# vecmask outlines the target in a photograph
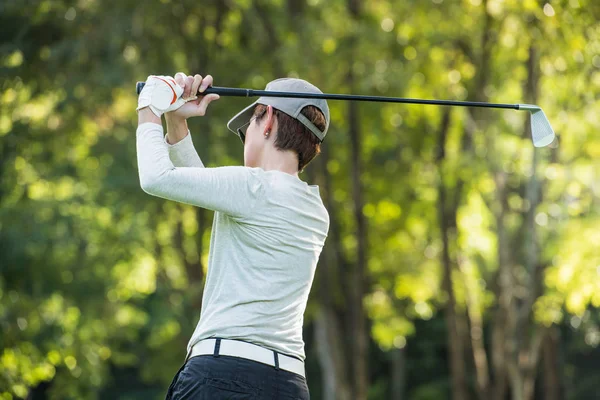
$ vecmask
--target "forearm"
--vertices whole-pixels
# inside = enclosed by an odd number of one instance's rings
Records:
[[[193,145],[186,118],[205,115],[206,109],[210,102],[219,98],[217,94],[211,94],[198,98],[194,97],[198,92],[202,92],[208,87],[212,85],[212,78],[209,74],[203,79],[199,74],[193,77],[178,73],[174,79],[167,76],[150,76],[147,81],[138,99],[138,126],[148,122],[162,126],[161,115],[165,116],[168,134],[163,137],[163,141],[168,150],[168,156],[175,167],[191,167],[204,168],[203,164]]]
[[[199,167],[203,169],[204,165],[194,147],[187,123],[185,119],[170,116],[167,112],[165,115],[166,118],[167,132],[165,139],[168,145],[169,155],[173,164],[177,167]]]
[[[138,111],[138,126],[144,123],[155,123],[161,125],[162,123],[161,118],[156,115],[151,111],[149,107],[145,107],[147,108],[143,108]]]
[[[189,131],[187,123],[185,118],[178,117],[174,116],[170,113],[164,113],[167,127],[167,142],[172,145],[177,143],[186,137]],[[138,126],[147,122],[159,124],[160,125],[162,123],[161,118],[157,116],[148,108],[144,108],[138,111]]]
[[[189,129],[185,118],[174,116],[170,113],[166,113],[165,117],[167,129],[167,142],[172,145],[177,143],[183,139],[188,135]]]
[[[151,123],[139,125],[136,133],[137,141],[136,146],[140,185],[146,193],[163,198],[222,212],[235,217],[241,217],[250,213],[258,200],[262,198],[263,185],[259,177],[259,171],[243,167],[199,168],[177,168],[170,160],[167,149],[168,145],[164,142],[162,126]]]

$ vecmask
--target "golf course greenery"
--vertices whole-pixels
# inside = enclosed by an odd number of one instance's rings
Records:
[[[320,154],[299,177],[318,186],[332,221],[305,314],[306,370],[312,399],[433,400],[573,400],[597,398],[600,366],[600,3],[596,0],[240,0],[3,0],[0,4],[0,399],[161,399],[185,357],[186,346],[200,315],[213,212],[149,196],[140,189],[134,133],[137,125],[135,83],[149,75],[212,74],[215,86],[263,89],[268,81],[285,76],[307,79],[323,92],[540,105],[554,128],[559,141],[545,148],[533,148],[527,111],[330,101],[331,125]],[[251,100],[224,96],[211,104],[205,117],[188,120],[194,144],[207,167],[243,164],[243,146],[225,123]]]

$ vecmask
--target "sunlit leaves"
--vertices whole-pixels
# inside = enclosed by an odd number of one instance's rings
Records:
[[[116,265],[113,270],[113,276],[118,282],[116,289],[119,298],[126,300],[133,296],[140,295],[147,295],[154,292],[156,288],[156,263],[153,257],[139,249],[135,262],[133,264],[121,262]]]
[[[600,232],[597,218],[588,220],[575,220],[568,222],[562,232],[552,243],[552,248],[556,250],[556,255],[553,259],[553,264],[548,270],[545,277],[545,283],[550,291],[549,296],[555,299],[553,306],[545,309],[539,309],[538,318],[543,321],[548,320],[547,313],[559,313],[563,305],[569,313],[581,316],[590,304],[595,307],[600,307],[600,288],[598,284],[600,275],[600,253],[597,248],[600,241]]]
[[[406,342],[406,337],[414,332],[414,328],[411,322],[406,318],[396,314],[391,300],[383,290],[377,290],[365,299],[365,305],[368,311],[369,316],[374,322],[372,330],[373,336],[382,348],[388,350],[394,347],[401,348],[405,346]]]
[[[394,290],[394,294],[397,298],[402,299],[408,298],[412,302],[416,304],[427,302],[435,300],[439,293],[440,273],[437,263],[433,261],[425,261],[420,264],[421,270],[416,270],[411,273],[407,273],[397,277]]]
[[[23,61],[23,54],[21,51],[17,50],[13,52],[4,60],[4,66],[10,68],[12,68],[17,67],[21,65]]]
[[[138,365],[145,354],[140,381],[167,385],[179,364],[197,317],[200,282],[190,282],[187,268],[207,268],[211,216],[201,224],[194,208],[146,197],[138,186],[133,140],[136,99],[132,84],[152,73],[212,73],[217,85],[262,88],[270,80],[285,75],[306,78],[328,92],[348,93],[347,74],[352,69],[359,93],[426,98],[461,99],[485,98],[490,101],[516,103],[530,95],[525,86],[530,43],[536,44],[540,79],[538,98],[561,140],[558,150],[540,150],[541,203],[533,216],[539,241],[541,265],[550,265],[543,279],[546,291],[534,304],[535,320],[547,326],[568,319],[573,327],[585,319],[587,309],[600,306],[598,232],[600,125],[600,27],[596,2],[589,0],[552,1],[488,0],[493,48],[486,87],[474,92],[481,75],[481,36],[485,18],[482,0],[442,1],[365,1],[362,17],[351,22],[345,1],[310,0],[301,11],[290,14],[291,1],[174,2],[166,0],[141,7],[135,2],[74,1],[9,2],[2,15],[8,40],[0,59],[3,68],[0,89],[0,252],[1,390],[23,397],[40,382],[51,380],[54,398],[94,398],[110,374],[106,366]],[[360,110],[365,207],[361,210],[368,219],[368,277],[374,288],[365,299],[375,340],[385,350],[412,345],[415,321],[431,319],[446,300],[441,294],[441,243],[438,206],[441,167],[444,172],[443,183],[451,193],[464,185],[457,199],[458,213],[449,248],[456,265],[454,284],[459,307],[481,314],[484,325],[495,302],[493,272],[497,270],[498,229],[506,229],[517,264],[521,230],[531,205],[522,189],[533,172],[531,140],[523,136],[526,114],[514,111],[452,109],[444,162],[436,165],[441,107],[361,103]],[[330,102],[332,121],[327,141],[332,220],[338,225],[343,258],[352,262],[357,246],[349,168],[348,109],[345,102]],[[212,107],[210,116],[189,123],[198,151],[209,166],[241,164],[241,143],[223,126],[248,100],[224,98]],[[504,219],[496,219],[502,178],[508,191]],[[585,345],[597,344],[597,334],[590,330]],[[355,32],[359,38],[350,50],[346,39]],[[473,139],[471,153],[462,151],[466,139]],[[357,52],[353,65],[346,62],[349,51]]]
[[[157,326],[153,327],[152,331],[148,340],[148,345],[153,348],[157,348],[167,343],[171,340],[175,338],[180,332],[180,325],[177,321],[173,320],[167,320],[164,324]]]
[[[132,306],[126,305],[119,307],[115,315],[115,320],[117,324],[122,327],[127,326],[140,327],[146,324],[148,320],[148,315],[144,312]]]
[[[466,255],[470,259],[481,259],[485,260],[484,266],[488,268],[495,265],[495,259],[497,252],[497,239],[493,228],[493,216],[480,196],[476,191],[468,193],[465,205],[458,210],[457,220],[459,233],[457,241],[461,253]]]
[[[392,223],[400,217],[401,213],[401,209],[399,205],[388,200],[381,200],[377,205],[369,204],[365,205],[363,212],[364,212],[365,216],[373,220],[377,225],[384,224],[389,222]]]

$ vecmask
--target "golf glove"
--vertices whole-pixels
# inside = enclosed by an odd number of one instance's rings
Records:
[[[158,76],[150,75],[147,79],[145,85],[138,98],[138,106],[136,111],[146,107],[150,108],[152,112],[160,118],[163,113],[176,110],[187,102],[180,97],[184,91],[175,81],[172,77],[166,76]]]

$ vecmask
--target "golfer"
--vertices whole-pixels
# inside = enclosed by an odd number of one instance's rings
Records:
[[[198,95],[213,83],[212,76],[188,76],[179,72],[175,77],[150,76],[138,99],[137,157],[141,187],[148,194],[215,211],[200,319],[188,345],[185,363],[175,376],[167,394],[167,399],[309,399],[304,366],[303,318],[318,259],[328,232],[329,218],[317,188],[300,180],[298,174],[318,153],[329,124],[329,109],[325,100],[312,99],[260,98],[233,117],[227,125],[244,143],[244,166],[205,168],[193,145],[185,119],[205,115],[208,105],[219,98],[217,94]],[[268,83],[266,90],[322,93],[315,86],[301,79],[279,79]],[[168,134],[163,134],[161,116],[164,112]]]

